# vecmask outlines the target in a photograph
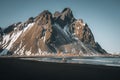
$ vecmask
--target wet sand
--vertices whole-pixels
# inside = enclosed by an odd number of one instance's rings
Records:
[[[112,67],[108,66],[94,65],[83,64],[65,63],[59,63],[45,62],[35,61],[27,60],[23,60],[16,58],[0,58],[0,80],[120,80],[120,67]]]

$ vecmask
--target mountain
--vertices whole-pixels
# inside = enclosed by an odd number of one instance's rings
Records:
[[[41,55],[51,53],[63,53],[68,54],[66,53],[77,54],[106,54],[107,52],[103,49],[101,47],[96,41],[95,43],[94,37],[90,29],[86,23],[81,19],[76,19],[73,15],[72,11],[70,8],[66,8],[61,12],[57,11],[53,14],[47,10],[45,10],[37,16],[35,17],[30,17],[27,21],[23,22],[19,22],[11,25],[4,29],[0,28],[0,55]]]

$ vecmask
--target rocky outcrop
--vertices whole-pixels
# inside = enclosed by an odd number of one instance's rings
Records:
[[[8,34],[15,30],[18,25],[22,23],[20,22],[13,24],[4,29],[4,33],[7,34]]]
[[[39,25],[52,24],[53,22],[53,20],[51,12],[50,12],[47,10],[44,11],[39,15],[35,18],[35,22]]]
[[[80,20],[76,20],[73,24],[72,22],[71,26],[70,30],[71,29],[70,31],[79,39],[86,44],[88,44],[95,45],[95,41],[92,33],[87,24],[84,23],[82,19],[78,19]]]
[[[54,14],[54,20],[55,20],[62,14],[58,11],[56,11]]]
[[[10,26],[4,30],[5,35],[3,35],[2,48],[5,50],[2,50],[1,55],[3,54],[16,55],[32,55],[39,54],[56,53],[60,53],[60,52],[64,53],[87,54],[103,54],[107,52],[103,49],[101,47],[98,43],[95,42],[94,37],[90,29],[86,23],[84,23],[82,19],[78,19],[78,20],[74,18],[72,11],[70,8],[66,8],[61,12],[55,12],[53,16],[52,13],[47,10],[44,11],[34,18],[32,17],[29,18],[26,22],[22,23],[20,22],[16,24],[14,24]]]
[[[70,8],[66,8],[60,13],[57,12],[57,19],[56,17],[55,22],[59,24],[63,29],[65,25],[72,23],[75,19],[72,12]],[[56,14],[56,13],[55,12],[55,14]]]

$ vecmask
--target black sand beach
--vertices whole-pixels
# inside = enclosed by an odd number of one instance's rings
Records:
[[[17,58],[0,58],[0,80],[120,80],[120,67],[101,66],[97,65],[78,64],[58,63],[43,62],[35,61],[25,60],[21,60]]]

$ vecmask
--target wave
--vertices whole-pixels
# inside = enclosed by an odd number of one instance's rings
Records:
[[[66,59],[66,63],[75,63],[82,64],[80,63],[85,64],[90,64],[99,65],[112,66],[119,66],[120,68],[120,59],[118,58],[107,58],[99,57],[101,58],[97,57],[89,58],[84,57],[86,58],[83,57],[81,58],[66,58],[65,61]],[[20,59],[29,60],[41,61],[50,62],[60,62],[60,63],[64,61],[62,61],[63,59],[64,58],[22,58]]]

